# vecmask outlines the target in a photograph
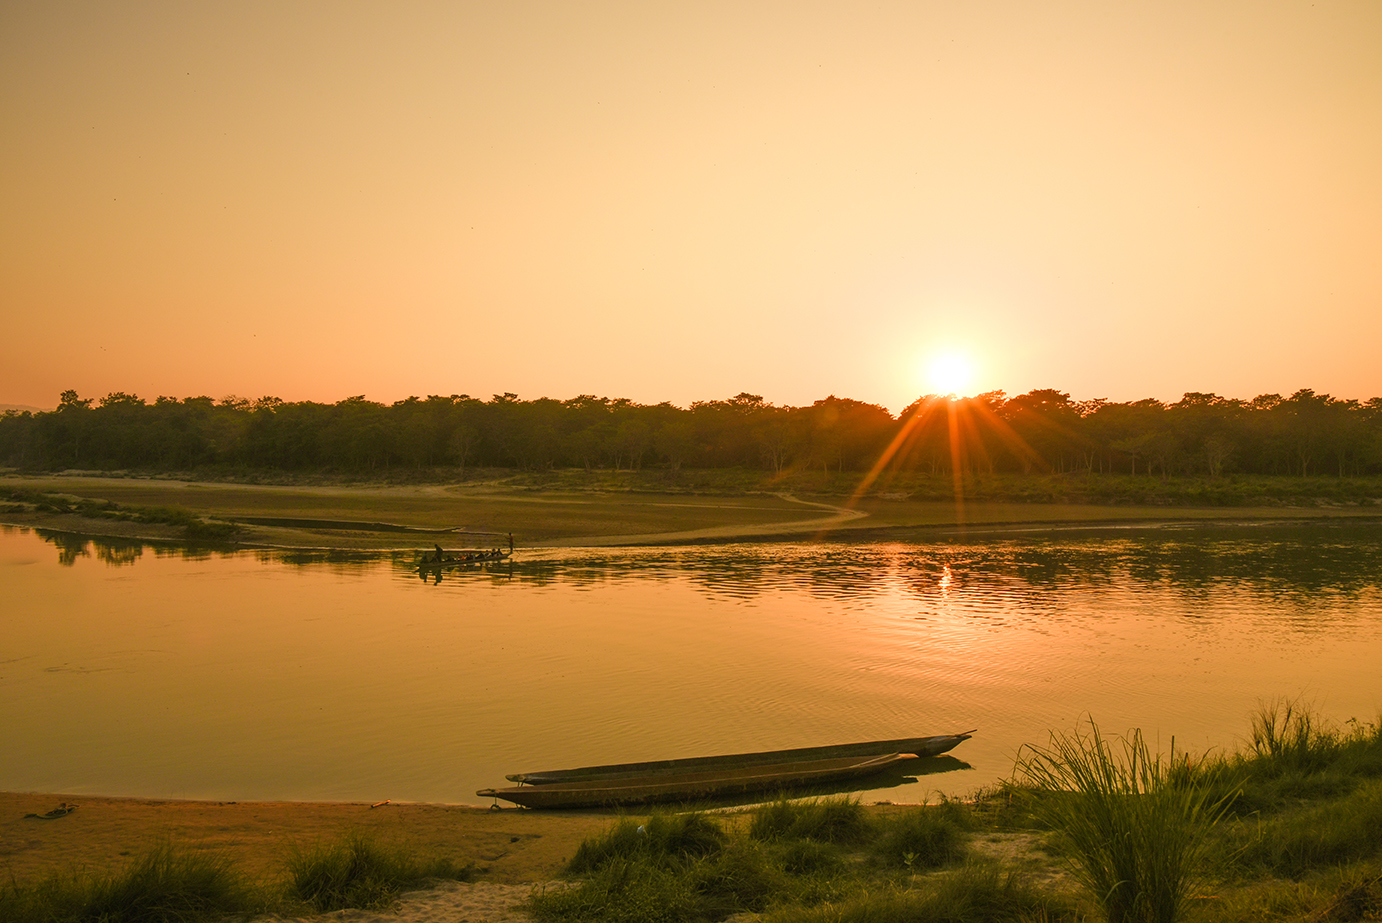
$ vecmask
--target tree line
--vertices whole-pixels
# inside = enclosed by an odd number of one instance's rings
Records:
[[[523,400],[509,392],[484,400],[465,395],[413,397],[385,405],[355,395],[332,404],[263,398],[159,397],[151,403],[123,391],[97,399],[65,390],[55,411],[7,412],[0,417],[0,465],[27,470],[102,469],[181,471],[212,467],[306,472],[329,471],[370,475],[399,468],[468,467],[533,469],[756,468],[777,474],[795,470],[830,472],[909,471],[940,475],[1052,472],[1217,477],[1230,474],[1355,476],[1382,474],[1382,398],[1349,401],[1303,389],[1287,397],[1269,393],[1246,401],[1191,391],[1172,404],[1150,399],[1124,403],[1073,400],[1066,392],[1043,388],[1010,398],[999,390],[968,398],[923,396],[895,416],[882,406],[833,396],[799,407],[774,405],[751,393],[681,407],[583,395],[567,400]]]

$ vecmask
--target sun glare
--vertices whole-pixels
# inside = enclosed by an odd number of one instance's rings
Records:
[[[935,393],[959,396],[967,396],[966,390],[973,380],[973,365],[967,357],[959,353],[949,352],[936,355],[930,361],[927,368],[927,382]]]

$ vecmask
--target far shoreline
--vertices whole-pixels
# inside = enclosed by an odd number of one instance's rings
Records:
[[[97,539],[193,545],[210,549],[390,554],[469,540],[478,534],[501,544],[511,532],[519,549],[623,547],[814,541],[926,541],[1043,534],[1340,522],[1380,522],[1382,511],[1377,505],[1161,506],[983,500],[961,504],[889,494],[856,499],[812,497],[752,490],[695,493],[611,491],[597,488],[507,486],[501,483],[392,485],[263,485],[169,478],[134,478],[85,473],[34,476],[8,473],[0,477],[0,487],[75,498],[76,506],[62,510],[42,510],[32,503],[11,503],[0,511],[0,522],[9,527],[43,529]],[[233,531],[232,540],[189,536],[185,526],[102,515],[101,505],[120,511],[178,512]],[[262,524],[273,517],[293,523],[281,526]]]

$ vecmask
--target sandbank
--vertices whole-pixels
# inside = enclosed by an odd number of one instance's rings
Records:
[[[616,491],[605,489],[537,489],[500,478],[452,484],[384,485],[269,485],[84,474],[25,476],[11,474],[0,477],[1,486],[108,501],[130,508],[177,508],[200,516],[238,522],[237,547],[387,552],[461,543],[464,539],[447,530],[479,534],[480,543],[505,544],[510,533],[519,548],[590,547],[779,540],[923,539],[967,535],[1159,526],[1182,523],[1296,521],[1329,518],[1378,518],[1376,509],[1339,507],[1210,507],[1107,506],[1072,503],[973,502],[960,505],[885,494],[860,498],[800,498],[787,493],[756,492],[718,493]],[[12,507],[0,515],[4,524],[134,540],[180,541],[180,526]]]

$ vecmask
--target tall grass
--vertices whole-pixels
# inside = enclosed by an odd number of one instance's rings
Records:
[[[1367,779],[1382,778],[1382,722],[1362,723],[1352,718],[1343,728],[1330,724],[1296,700],[1280,699],[1262,705],[1253,717],[1250,746],[1246,751],[1200,765],[1201,776],[1213,784],[1237,783],[1241,792],[1232,809],[1239,816],[1278,812],[1308,800],[1345,798]]]
[[[1037,815],[1061,834],[1070,850],[1076,875],[1102,907],[1111,923],[1172,923],[1182,917],[1206,853],[1208,829],[1222,814],[1228,801],[1208,787],[1196,783],[1193,772],[1171,771],[1178,763],[1173,748],[1169,762],[1152,752],[1137,729],[1114,747],[1091,720],[1088,733],[1053,734],[1048,748],[1028,747],[1018,759],[1017,779],[1041,792],[1034,804]]]
[[[1254,753],[1264,765],[1271,766],[1281,773],[1293,770],[1316,770],[1331,762],[1340,749],[1337,735],[1327,731],[1313,711],[1294,699],[1277,699],[1262,706],[1251,722],[1251,745]]]

